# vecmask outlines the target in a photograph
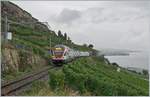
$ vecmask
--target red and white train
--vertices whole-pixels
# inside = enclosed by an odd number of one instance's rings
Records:
[[[52,52],[52,62],[55,63],[64,63],[72,60],[78,57],[90,56],[90,53],[88,52],[83,52],[72,49],[64,45],[57,45],[52,49],[51,54]]]

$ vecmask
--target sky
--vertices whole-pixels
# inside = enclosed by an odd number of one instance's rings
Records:
[[[47,21],[51,27],[52,30],[56,31],[60,30],[64,33],[66,32],[68,36],[72,39],[74,43],[81,44],[93,44],[96,49],[108,48],[119,49],[141,50],[146,51],[144,50],[149,50],[149,36],[150,24],[149,26],[150,21],[149,19],[150,13],[149,9],[150,9],[150,1],[146,1],[142,0],[144,1],[11,1],[16,4],[28,12],[32,14],[32,16],[36,18],[40,21],[43,22]]]

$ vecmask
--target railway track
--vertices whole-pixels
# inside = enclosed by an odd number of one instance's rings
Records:
[[[28,85],[29,85],[34,81],[41,79],[47,75],[48,75],[48,70],[55,68],[57,67],[52,66],[54,67],[46,67],[43,69],[37,72],[35,72],[31,74],[24,76],[17,80],[14,80],[9,82],[5,82],[1,84],[1,96],[6,96],[17,95],[18,94],[17,91]]]

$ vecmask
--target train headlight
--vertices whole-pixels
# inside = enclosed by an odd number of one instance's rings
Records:
[[[55,56],[52,56],[52,58],[55,58]]]

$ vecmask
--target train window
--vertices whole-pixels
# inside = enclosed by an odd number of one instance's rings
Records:
[[[59,51],[54,51],[54,53],[56,56],[60,56],[64,54],[63,53],[62,51],[57,52]]]

